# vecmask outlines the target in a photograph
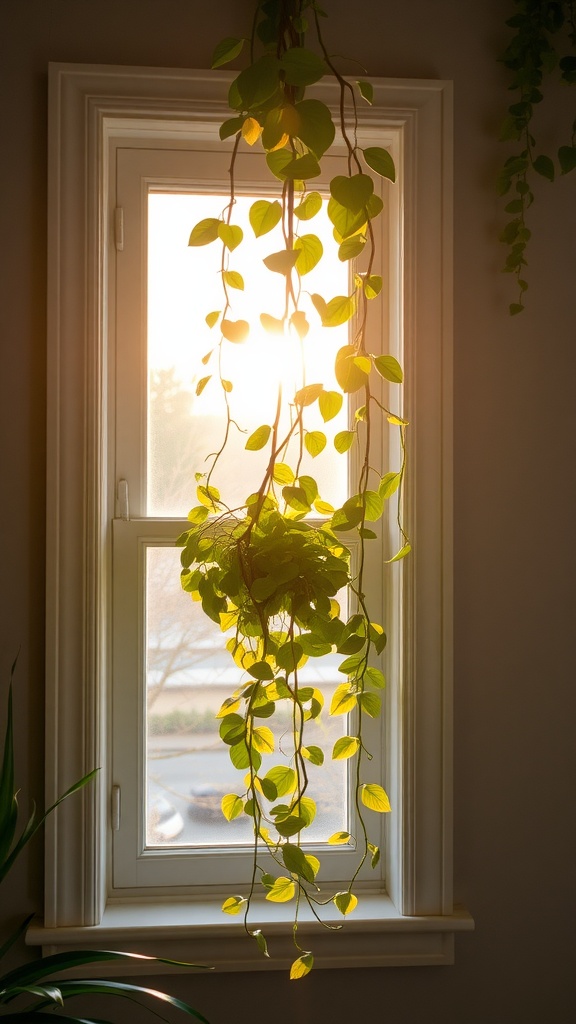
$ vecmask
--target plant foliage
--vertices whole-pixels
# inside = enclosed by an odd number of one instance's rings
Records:
[[[257,5],[250,39],[225,38],[214,50],[213,67],[220,67],[247,51],[248,61],[229,87],[230,116],[220,127],[221,140],[233,139],[229,200],[222,215],[205,218],[191,228],[190,246],[221,246],[222,307],[207,314],[205,323],[220,335],[213,351],[217,369],[198,383],[198,393],[206,387],[220,389],[225,415],[222,444],[205,474],[197,474],[197,503],[189,514],[190,527],[180,537],[183,588],[227,635],[226,650],[245,674],[243,684],[224,701],[219,713],[221,737],[242,780],[237,792],[225,795],[221,811],[229,821],[243,813],[253,820],[254,847],[252,880],[247,894],[228,898],[222,909],[229,914],[244,913],[245,926],[265,955],[269,955],[262,931],[250,928],[249,913],[257,890],[273,903],[295,901],[294,939],[298,954],[289,976],[301,979],[312,968],[312,953],[301,948],[297,936],[299,908],[304,901],[319,920],[321,906],[331,901],[344,916],[358,903],[351,890],[365,860],[377,864],[380,850],[369,839],[365,810],[382,814],[391,808],[380,782],[363,775],[370,756],[365,746],[363,720],[380,715],[384,677],[377,664],[387,639],[382,625],[373,620],[364,594],[365,565],[374,529],[390,498],[398,502],[404,473],[406,420],[384,404],[383,391],[397,393],[404,376],[396,358],[367,349],[369,306],[382,289],[382,278],[374,272],[375,250],[374,224],[384,206],[374,187],[374,177],[395,181],[395,166],[387,149],[358,144],[357,104],[372,102],[372,85],[343,78],[324,42],[320,23],[325,14],[314,0],[264,0]],[[243,146],[260,147],[277,194],[253,202],[248,219],[256,238],[276,232],[263,262],[270,273],[284,278],[282,308],[254,313],[274,346],[280,337],[300,354],[300,384],[293,390],[278,389],[275,418],[253,431],[245,443],[246,453],[265,450],[268,461],[260,483],[239,508],[228,508],[217,485],[218,463],[236,423],[233,412],[234,384],[224,374],[227,346],[246,340],[252,325],[234,315],[234,289],[250,287],[234,269],[232,253],[242,244],[242,230],[234,223],[236,159]],[[340,831],[326,841],[357,846],[357,865],[346,891],[326,894],[320,890],[321,860],[306,851],[306,832],[316,817],[309,766],[321,767],[328,759],[352,761],[357,834]],[[325,431],[306,427],[309,410],[319,411],[324,424],[335,418],[346,401],[355,415],[332,443],[339,454],[354,450],[359,473],[350,497],[337,509],[322,498],[317,481],[302,469],[303,452],[320,460],[328,443]],[[327,209],[339,259],[351,266],[347,295],[313,295],[305,305],[306,276],[323,257],[323,246],[312,225],[321,208]],[[353,322],[350,340],[337,351],[334,370],[338,388],[306,379],[304,351],[312,321],[326,330]],[[347,173],[333,176],[326,195],[313,186],[337,133],[331,109],[307,91],[326,74],[334,75],[340,92],[338,127],[345,143]],[[306,661],[339,652],[341,680],[328,707],[321,689],[301,684],[300,672]],[[329,751],[308,742],[307,727],[325,715],[348,716],[349,733]],[[376,416],[399,434],[400,465],[383,472],[372,445]],[[285,764],[266,769],[266,756],[278,749],[288,751]],[[411,549],[398,514],[401,548],[388,562],[402,559]],[[353,611],[343,617],[337,595],[348,587]],[[357,567],[352,573],[348,537],[360,546]],[[286,718],[291,722],[289,739],[274,734],[277,718],[284,734]],[[354,259],[364,252],[366,273],[354,273]],[[308,44],[309,27],[316,37],[316,50]]]
[[[60,1013],[68,999],[81,995],[100,995],[124,998],[140,1005],[143,998],[174,1007],[204,1024],[208,1024],[205,1018],[186,1003],[162,991],[124,982],[96,979],[54,978],[55,973],[111,961],[125,961],[127,968],[136,960],[148,960],[171,964],[177,962],[136,954],[99,950],[78,950],[37,958],[0,976],[0,1020],[5,1024],[22,1024],[58,1020],[83,1024],[106,1024],[101,1020]],[[15,788],[12,684],[16,663],[13,664],[9,686],[6,729],[0,773],[0,882],[4,879],[19,855],[47,818],[64,800],[90,783],[97,771],[90,772],[70,788],[38,818],[35,807],[18,837],[18,792]],[[0,946],[0,961],[23,935],[33,915],[29,915]],[[181,967],[194,965],[177,964]]]
[[[516,31],[503,54],[502,62],[510,73],[510,88],[516,95],[508,110],[501,132],[501,139],[518,143],[516,151],[508,157],[501,170],[498,181],[498,193],[503,196],[512,196],[504,207],[510,218],[499,238],[509,249],[504,270],[515,275],[518,287],[518,300],[510,305],[510,314],[517,314],[524,309],[524,295],[528,285],[525,279],[526,249],[531,236],[527,223],[527,212],[534,200],[533,183],[534,175],[553,181],[558,170],[564,175],[576,168],[576,118],[573,122],[567,143],[559,148],[556,159],[540,150],[535,135],[534,120],[537,107],[544,100],[543,87],[548,76],[556,71],[564,85],[574,85],[576,80],[576,6],[573,0],[515,0],[516,13],[505,23]]]

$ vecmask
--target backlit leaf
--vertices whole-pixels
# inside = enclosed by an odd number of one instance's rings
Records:
[[[327,843],[330,845],[341,845],[346,844],[350,842],[352,838],[349,832],[345,831],[336,832],[328,838]]]
[[[318,399],[319,410],[325,423],[335,417],[339,413],[343,403],[343,397],[341,393],[333,391],[325,391],[323,390]]]
[[[199,396],[202,392],[211,378],[211,375],[200,379],[197,384],[196,389],[196,395]]]
[[[360,787],[360,794],[362,802],[365,806],[374,811],[381,813],[391,812],[391,808],[388,797],[384,789],[379,784],[365,784]]]
[[[222,276],[225,283],[228,287],[239,290],[244,290],[244,280],[241,274],[235,271],[224,271]]]
[[[268,891],[265,898],[270,901],[281,903],[290,901],[295,896],[295,884],[293,880],[284,876],[276,878],[274,884]]]
[[[363,711],[365,711],[370,717],[375,718],[379,716],[381,712],[381,700],[378,695],[370,692],[364,692],[358,695],[358,701]]]
[[[206,315],[205,321],[210,329],[216,324],[218,320],[220,315],[220,311],[213,311]]]
[[[188,246],[202,246],[210,243],[218,238],[218,231],[221,221],[215,218],[205,218],[194,226],[189,237]]]
[[[411,551],[411,546],[409,543],[405,543],[400,549],[391,559],[387,560],[386,565],[400,560],[408,555]]]
[[[323,385],[320,383],[315,383],[306,386],[296,392],[294,400],[297,405],[308,406],[315,402],[323,392]]]
[[[312,953],[307,952],[295,960],[292,964],[290,970],[290,980],[297,980],[303,977],[309,973],[313,967],[314,959]]]
[[[290,159],[282,168],[282,177],[292,180],[300,180],[304,181],[316,177],[320,175],[321,171],[320,165],[312,153],[306,153],[305,155]]]
[[[283,250],[273,253],[262,260],[269,271],[284,275],[288,275],[294,267],[299,255],[298,251],[290,250]]]
[[[275,748],[274,736],[271,730],[265,726],[259,726],[252,731],[252,742],[257,751],[263,754],[268,754],[273,752]]]
[[[304,442],[306,449],[310,455],[314,458],[320,454],[326,445],[326,435],[320,431],[313,431],[305,433]]]
[[[338,251],[338,259],[343,262],[354,259],[362,252],[366,244],[366,237],[361,234],[357,234],[347,238],[340,244]]]
[[[297,135],[319,160],[333,143],[335,135],[335,129],[330,111],[326,105],[317,99],[304,99],[296,104],[295,108],[299,122],[297,131],[289,134]]]
[[[334,692],[331,703],[330,710],[330,715],[336,716],[348,713],[353,710],[357,703],[357,698],[356,693],[352,692],[348,683],[343,683],[338,686]]]
[[[282,208],[279,201],[270,202],[266,200],[258,200],[250,207],[249,216],[250,223],[256,237],[259,237],[267,233],[275,227],[281,219],[282,213]]]
[[[224,338],[229,341],[235,343],[241,343],[247,339],[249,332],[249,324],[243,320],[232,321],[224,319],[221,324],[221,331]]]
[[[243,233],[242,228],[236,225],[229,225],[220,221],[218,229],[218,235],[226,247],[232,252],[241,242],[243,238]]]
[[[352,318],[356,310],[356,300],[354,295],[350,296],[336,296],[327,303],[322,318],[322,325],[325,327],[334,327],[339,326]]]
[[[294,210],[294,215],[301,220],[309,220],[318,213],[322,206],[322,196],[317,192],[310,192]]]
[[[295,311],[290,318],[290,322],[301,340],[305,338],[309,332],[310,326],[305,314],[301,311]]]
[[[242,127],[242,137],[250,146],[254,145],[258,140],[262,132],[262,127],[256,119],[252,117],[247,117],[244,121]]]
[[[342,454],[349,450],[354,442],[356,435],[355,431],[344,430],[337,433],[334,438],[334,446],[338,452]]]
[[[398,488],[401,478],[401,474],[396,472],[388,472],[381,479],[378,490],[381,497],[385,500],[390,498]]]
[[[382,288],[382,277],[379,275],[370,275],[365,278],[363,282],[364,290],[365,294],[368,299],[373,299],[377,297]]]
[[[241,798],[234,794],[227,794],[222,798],[221,805],[222,812],[225,818],[230,821],[239,816],[243,810],[243,802]]]
[[[295,265],[297,271],[302,276],[310,272],[318,263],[322,257],[323,253],[323,247],[319,238],[313,234],[307,234],[295,239],[294,244],[294,248],[298,253],[297,259]]]
[[[374,183],[369,175],[359,173],[349,177],[342,175],[335,176],[330,183],[331,196],[343,207],[355,214],[363,211],[374,190]]]
[[[368,376],[362,365],[357,362],[357,353],[355,347],[350,345],[346,345],[341,348],[336,355],[335,368],[335,372],[338,383],[344,393],[352,393],[357,391],[366,385]]]
[[[305,855],[300,847],[290,843],[287,843],[282,845],[282,856],[286,869],[292,873],[300,876],[309,882],[314,882],[314,872],[312,867],[308,862]]]
[[[263,312],[260,316],[260,321],[262,326],[268,333],[276,335],[283,335],[284,331],[284,321]]]
[[[268,442],[271,432],[271,427],[268,425],[262,425],[252,433],[246,442],[245,447],[247,450],[256,451],[264,447]]]
[[[301,748],[301,754],[313,764],[318,765],[322,765],[324,761],[324,754],[321,748],[311,744],[310,746]]]
[[[238,896],[234,896],[226,899],[222,905],[222,911],[230,915],[234,915],[238,914],[245,903],[247,902],[245,898]]]
[[[385,678],[381,670],[374,667],[369,667],[365,670],[364,679],[365,684],[373,686],[379,689],[383,689],[385,686]]]
[[[358,903],[357,897],[352,892],[340,892],[335,895],[333,901],[339,911],[344,915],[351,913],[356,907]]]
[[[289,485],[293,483],[295,478],[292,469],[287,464],[281,463],[276,463],[273,472],[273,479],[278,483],[286,485]]]
[[[343,736],[336,741],[333,748],[332,755],[332,760],[341,760],[350,758],[356,754],[360,746],[360,741],[358,737],[350,736]]]
[[[379,373],[387,380],[393,383],[403,383],[403,372],[401,367],[395,357],[388,355],[382,355],[375,357],[374,362],[375,366]]]
[[[297,779],[295,770],[287,766],[279,765],[272,768],[267,772],[265,777],[271,781],[275,785],[278,796],[282,796],[291,793],[296,789]]]

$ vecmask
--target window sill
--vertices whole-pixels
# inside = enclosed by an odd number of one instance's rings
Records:
[[[207,965],[220,972],[286,969],[296,957],[291,935],[292,918],[287,907],[259,901],[253,905],[251,929],[261,927],[266,936],[271,957],[266,959],[245,933],[242,919],[223,916],[219,900],[190,903],[109,904],[98,926],[47,928],[37,921],[28,928],[26,943],[31,946],[42,946],[44,955],[78,948],[107,948]],[[401,916],[386,895],[365,895],[355,912],[338,932],[328,930],[302,912],[298,935],[303,947],[309,935],[316,968],[446,965],[454,963],[454,933],[474,929],[473,919],[464,908],[455,908],[452,915]],[[90,972],[83,968],[82,975],[132,976],[174,973],[181,969],[138,961],[129,971],[123,964],[99,964]],[[342,917],[336,912],[324,916],[330,924],[342,924]]]

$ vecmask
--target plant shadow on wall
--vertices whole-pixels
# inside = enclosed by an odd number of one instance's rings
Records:
[[[76,978],[77,969],[113,961],[125,961],[128,974],[134,960],[150,960],[190,969],[202,965],[180,964],[169,960],[120,952],[87,949],[40,957],[0,975],[0,1019],[6,1024],[23,1024],[63,1020],[77,1024],[105,1024],[102,1018],[94,1019],[59,1013],[70,998],[95,995],[126,999],[143,1007],[143,999],[161,1006],[172,1006],[203,1024],[208,1024],[207,1019],[183,1001],[159,990],[124,982],[93,978]],[[65,800],[90,783],[97,770],[91,772],[72,786],[39,817],[34,810],[18,836],[18,791],[15,787],[12,683],[15,670],[14,663],[9,686],[5,739],[0,770],[0,885],[28,843],[41,828],[47,817]],[[0,945],[0,962],[23,935],[33,915],[29,915]],[[74,977],[53,977],[76,968]]]
[[[272,903],[294,902],[293,931],[296,954],[289,977],[302,978],[313,966],[313,952],[299,943],[298,924],[303,904],[328,929],[342,926],[323,921],[322,908],[331,903],[344,917],[356,908],[355,884],[366,861],[377,865],[381,849],[371,838],[370,812],[387,813],[391,808],[380,778],[371,778],[364,721],[380,716],[385,682],[380,662],[387,635],[370,610],[365,585],[366,563],[378,538],[386,503],[393,501],[398,544],[383,560],[382,570],[411,551],[400,514],[407,423],[398,407],[403,374],[397,359],[369,343],[370,306],[382,290],[382,276],[376,273],[375,223],[385,205],[375,189],[375,178],[393,187],[396,167],[383,147],[358,145],[357,103],[372,103],[371,83],[344,79],[327,49],[320,26],[325,13],[310,0],[268,0],[257,5],[249,39],[227,38],[215,48],[214,69],[249,51],[249,62],[230,85],[229,102],[233,115],[220,126],[220,139],[233,140],[228,201],[192,227],[189,246],[219,245],[222,306],[206,312],[206,325],[217,337],[202,359],[205,369],[195,393],[222,406],[222,435],[218,450],[204,460],[209,470],[196,473],[197,503],[189,514],[190,527],[180,537],[183,588],[227,637],[226,648],[245,679],[224,701],[219,712],[221,738],[242,781],[237,792],[225,793],[220,806],[226,819],[251,818],[253,835],[252,872],[247,891],[224,900],[226,914],[243,913],[245,928],[268,957],[266,936],[250,922],[256,893]],[[251,476],[254,451],[265,454],[262,478],[239,505],[227,502],[221,458],[242,427],[236,396],[243,386],[264,406],[270,389],[257,375],[234,377],[229,364],[260,330],[282,374],[275,384],[271,415],[245,440],[246,477]],[[307,852],[307,833],[318,814],[313,783],[335,761],[346,762],[353,810],[349,821],[322,842],[357,850],[351,879],[337,891],[323,883],[320,850]],[[235,217],[237,198],[235,167],[240,150],[260,146],[267,176],[276,181],[276,197],[255,199],[249,210],[250,232],[269,243],[261,258],[271,283],[251,283],[241,257],[244,232]],[[327,214],[338,262],[349,268],[345,295],[307,291],[307,277],[327,254],[312,222]],[[329,177],[323,161],[335,141],[336,129],[329,107],[305,92],[328,73],[335,77],[340,92],[338,124],[347,173],[333,176],[322,194],[312,184]],[[343,459],[343,473],[354,480],[341,504],[334,506],[322,495],[312,461]],[[321,688],[303,683],[301,672],[308,659],[333,658],[340,655],[340,679],[327,708]],[[342,325],[348,325],[346,343],[309,379],[313,351]],[[321,715],[347,724],[329,750],[310,740]],[[384,429],[397,432],[398,465],[382,468],[376,439]],[[248,321],[235,314],[236,295],[254,293]],[[263,759],[272,753],[285,759],[266,771]],[[345,424],[330,437],[330,427],[342,415]],[[309,29],[318,43],[313,51],[306,42]]]

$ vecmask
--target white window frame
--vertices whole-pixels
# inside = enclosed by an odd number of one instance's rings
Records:
[[[190,122],[220,121],[227,115],[226,96],[232,73],[57,64],[50,66],[48,350],[48,417],[46,798],[48,802],[94,765],[102,765],[97,782],[61,807],[46,828],[45,919],[29,928],[28,941],[50,951],[90,944],[208,963],[221,970],[280,969],[292,961],[290,909],[261,901],[254,916],[274,941],[273,960],[265,960],[245,935],[241,922],[221,914],[220,901],[212,897],[163,901],[158,897],[118,903],[108,897],[107,875],[110,783],[107,755],[109,651],[106,596],[109,570],[108,508],[115,482],[104,475],[108,460],[106,307],[113,298],[105,271],[107,250],[113,241],[105,194],[109,140],[145,122],[151,138],[168,133],[183,139]],[[406,516],[415,550],[405,564],[402,603],[386,626],[400,652],[401,685],[392,688],[387,711],[387,781],[393,807],[387,843],[387,893],[366,894],[341,932],[327,932],[304,920],[302,930],[314,932],[315,965],[322,967],[453,963],[455,932],[473,927],[469,914],[452,903],[452,257],[451,245],[452,140],[452,90],[449,82],[376,79],[373,105],[362,109],[363,123],[395,136],[402,155],[402,331],[406,376],[405,403],[411,417]],[[322,81],[314,93],[335,110],[338,100],[335,84]]]

